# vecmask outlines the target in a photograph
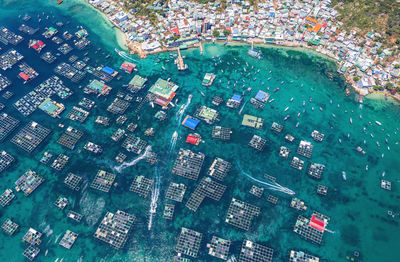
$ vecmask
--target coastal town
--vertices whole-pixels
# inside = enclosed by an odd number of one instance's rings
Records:
[[[399,90],[398,79],[400,75],[400,62],[393,54],[393,50],[398,46],[386,47],[378,41],[381,37],[380,32],[370,32],[359,37],[356,30],[346,32],[343,28],[343,24],[335,19],[339,14],[331,5],[331,0],[311,1],[301,1],[281,0],[261,2],[254,6],[249,1],[227,0],[223,8],[221,2],[215,2],[204,4],[193,1],[172,0],[165,4],[155,1],[143,7],[153,12],[156,16],[156,20],[144,16],[136,15],[139,11],[135,9],[126,10],[122,1],[104,0],[89,0],[90,4],[105,14],[112,23],[123,31],[130,51],[144,58],[148,54],[200,46],[203,41],[241,42],[276,45],[282,46],[308,48],[334,59],[338,64],[338,72],[344,75],[348,83],[359,93],[363,95],[376,91],[384,91],[385,95],[393,95],[396,99],[400,98],[395,92]]]

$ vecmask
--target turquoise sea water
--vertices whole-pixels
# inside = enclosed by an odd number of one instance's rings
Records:
[[[118,127],[113,116],[105,110],[119,91],[127,92],[122,86],[132,78],[121,71],[123,78],[109,83],[113,90],[109,96],[100,98],[84,95],[77,85],[64,78],[63,80],[76,94],[64,101],[66,108],[60,119],[53,119],[38,110],[28,118],[24,118],[13,108],[12,103],[51,75],[53,67],[40,60],[34,51],[26,48],[30,36],[24,35],[25,41],[16,47],[25,57],[25,61],[40,73],[40,77],[25,85],[16,77],[17,69],[1,72],[14,82],[10,89],[16,95],[8,101],[0,99],[7,106],[4,111],[21,120],[20,128],[31,119],[52,129],[52,135],[30,155],[8,142],[15,132],[0,145],[0,149],[5,150],[17,158],[15,164],[1,174],[1,189],[12,188],[16,179],[29,168],[43,175],[46,180],[29,198],[17,193],[17,198],[9,206],[0,210],[1,223],[9,216],[21,227],[13,237],[0,233],[0,261],[24,261],[22,253],[26,246],[20,241],[30,226],[43,232],[41,252],[35,261],[54,261],[58,258],[66,261],[172,261],[175,245],[182,226],[204,233],[198,261],[218,261],[207,254],[206,245],[214,235],[232,240],[231,253],[238,256],[243,239],[249,239],[275,249],[273,261],[287,261],[289,249],[305,250],[329,261],[346,261],[346,256],[356,250],[360,252],[363,261],[397,261],[397,251],[399,247],[399,215],[394,218],[387,215],[387,209],[399,213],[399,158],[398,132],[400,109],[394,102],[381,99],[365,99],[362,106],[344,95],[345,85],[333,62],[312,53],[280,48],[260,48],[265,59],[257,60],[247,56],[248,46],[234,45],[206,44],[204,55],[195,49],[182,51],[190,70],[178,72],[169,53],[161,54],[142,60],[133,57],[138,65],[139,74],[148,78],[147,88],[160,77],[170,79],[181,87],[177,92],[178,106],[169,110],[167,120],[158,123],[153,116],[159,109],[147,105],[140,113],[140,121],[133,114],[134,102],[128,111],[128,122],[135,121],[139,126],[134,134],[148,141],[160,161],[153,167],[143,160],[119,173],[114,170],[116,153],[124,151],[120,144],[112,141],[110,136]],[[17,17],[27,12],[34,18],[26,24],[39,27],[54,26],[57,21],[70,22],[58,31],[75,32],[78,25],[82,25],[89,30],[92,47],[88,50],[71,52],[81,57],[85,51],[90,53],[90,65],[107,64],[117,69],[124,60],[113,51],[117,47],[114,29],[93,9],[76,1],[67,1],[59,6],[49,1],[32,4],[27,1],[0,1],[0,24],[16,32],[22,21]],[[232,162],[233,168],[223,183],[228,186],[221,201],[205,200],[195,214],[190,211],[184,205],[198,183],[171,174],[171,169],[180,147],[207,155],[199,178],[204,176],[215,156]],[[299,212],[290,208],[290,196],[266,189],[262,198],[258,199],[248,193],[253,183],[244,173],[262,180],[265,173],[275,176],[280,184],[291,189],[309,208],[303,215],[309,217],[314,209],[332,218],[328,226],[333,233],[325,233],[322,245],[316,246],[300,238],[292,230]],[[234,129],[231,141],[221,142],[211,138],[211,126],[202,121],[196,131],[205,140],[198,147],[185,143],[186,136],[192,131],[181,126],[176,113],[190,93],[194,96],[184,115],[192,115],[201,104],[213,107],[211,100],[215,94],[226,100],[236,93],[240,94],[250,86],[253,90],[245,92],[243,108],[230,109],[223,105],[218,108],[220,125]],[[117,251],[92,237],[106,211],[114,212],[119,209],[136,215],[137,221],[124,248]],[[150,201],[128,191],[133,179],[138,173],[150,178],[161,176],[161,191],[152,230],[147,229]],[[253,223],[249,232],[244,232],[226,224],[224,220],[232,197],[251,203],[261,208],[261,214]],[[183,203],[176,205],[174,219],[167,222],[162,216],[166,189],[171,181],[185,183],[188,187]],[[96,101],[97,107],[91,110],[89,119],[83,125],[68,120],[65,115],[84,96]],[[288,166],[301,139],[313,141],[314,149],[311,160],[306,160],[305,170],[300,172]],[[58,123],[73,126],[85,131],[85,135],[71,152],[56,143],[62,132]],[[98,169],[116,172],[118,186],[105,193],[88,188]],[[69,164],[61,173],[38,163],[45,150],[55,154],[64,153],[71,157]],[[254,109],[248,100],[260,89],[269,92],[274,102],[266,104],[265,109]],[[81,191],[74,193],[65,187],[62,181],[70,171],[85,179]],[[327,165],[322,180],[314,181],[304,173],[311,161]],[[244,113],[264,118],[263,130],[254,130],[240,125]],[[57,244],[68,228],[80,235],[70,251]],[[266,149],[260,153],[246,146],[254,133],[267,139]],[[78,152],[88,140],[101,145],[106,151],[96,158],[85,151]],[[80,224],[73,223],[65,217],[70,208],[85,215]],[[58,210],[53,204],[59,195],[67,196],[71,204],[63,211]],[[205,88],[200,85],[206,71],[217,74],[213,86]],[[97,115],[106,115],[112,118],[111,125],[105,128],[94,123]],[[392,181],[392,191],[385,191],[379,187],[383,171],[386,179]],[[325,134],[325,140],[321,143],[314,142],[309,135],[315,129]],[[315,193],[316,184],[323,184],[329,187],[328,196],[322,197]],[[279,148],[282,144],[292,150],[288,160],[279,157]],[[280,135],[271,131],[270,127],[273,121],[284,124],[284,130]],[[280,197],[277,206],[270,205],[266,200],[269,193]],[[145,137],[143,133],[148,127],[155,127],[155,137]],[[175,147],[171,148],[171,137],[175,130],[180,134]],[[293,144],[287,143],[283,137],[290,132],[296,139]],[[55,50],[57,45],[47,40],[47,50]],[[364,156],[355,150],[359,145],[367,152]],[[342,180],[342,170],[347,172],[347,181]],[[86,84],[94,76],[88,75],[82,85]],[[71,54],[60,57],[57,63],[68,58]],[[41,23],[36,22],[38,13],[43,19]],[[383,123],[381,127],[375,125],[375,119]],[[10,48],[1,44],[2,52]],[[127,153],[129,162],[135,155]],[[292,116],[286,121],[282,121],[287,114]],[[351,116],[353,124],[348,123]]]

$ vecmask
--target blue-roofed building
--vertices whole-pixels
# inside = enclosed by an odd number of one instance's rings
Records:
[[[103,72],[107,74],[112,75],[114,74],[115,70],[107,66],[105,66],[102,70]]]
[[[195,130],[198,125],[200,121],[200,120],[194,118],[188,115],[188,117],[187,115],[183,121],[182,120],[182,125],[190,129]]]
[[[242,101],[242,97],[240,95],[236,94],[234,94],[231,99],[240,103]]]

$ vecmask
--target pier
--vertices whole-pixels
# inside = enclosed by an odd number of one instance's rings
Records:
[[[181,54],[179,47],[177,49],[178,57],[175,62],[177,65],[179,71],[183,71],[187,69],[188,69],[188,67],[184,62],[182,57]]]

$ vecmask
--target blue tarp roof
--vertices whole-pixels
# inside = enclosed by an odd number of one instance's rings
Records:
[[[104,72],[111,75],[112,74],[114,73],[114,69],[111,68],[107,66],[106,66],[101,70]]]
[[[232,97],[233,100],[241,102],[242,100],[241,96],[237,94],[234,94]]]
[[[196,128],[200,121],[200,120],[195,119],[189,116],[188,115],[182,123],[182,125],[189,128],[193,130]]]
[[[264,92],[260,90],[260,92],[259,90],[255,97],[256,99],[263,100],[267,97],[266,96],[265,92]]]

